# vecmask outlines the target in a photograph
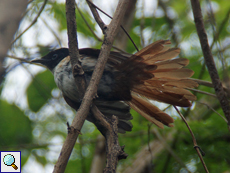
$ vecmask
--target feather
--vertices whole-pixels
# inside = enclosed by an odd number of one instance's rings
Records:
[[[191,79],[163,79],[153,78],[151,79],[147,81],[145,81],[149,83],[153,86],[157,87],[161,87],[162,85],[175,87],[182,88],[191,88],[198,87],[198,83],[197,83]]]
[[[131,107],[145,118],[151,122],[155,124],[159,127],[162,128],[164,128],[164,126],[162,125],[173,126],[170,124],[174,122],[173,118],[172,118],[167,114],[160,110],[160,109],[153,105],[149,102],[143,98],[139,97],[138,96],[136,93],[132,92],[132,100],[129,102],[128,103],[130,106]]]
[[[137,87],[136,87],[131,91],[138,93],[140,95],[149,99],[155,100],[161,102],[170,104],[183,107],[187,107],[191,106],[191,104],[189,100],[183,95],[177,94],[175,93],[163,92],[160,90],[155,90],[157,89],[151,90],[149,89],[145,87],[145,88],[140,86],[139,88]]]
[[[169,60],[158,63],[156,63],[156,67],[157,66],[155,70],[153,71],[156,72],[163,72],[168,70],[172,70],[179,69],[188,65],[189,61],[188,59],[183,58],[179,58],[177,59]]]
[[[172,126],[173,120],[170,116],[159,109],[150,102],[150,100],[154,100],[174,105],[183,107],[187,107],[191,106],[191,101],[196,100],[196,96],[194,96],[191,92],[186,89],[191,88],[198,87],[198,84],[190,79],[194,72],[192,70],[183,68],[189,64],[189,60],[184,58],[176,58],[180,52],[180,48],[169,48],[168,46],[171,42],[167,40],[160,40],[144,48],[117,66],[117,70],[121,72],[117,79],[121,81],[126,81],[126,85],[123,86],[129,86],[131,89],[131,100],[126,102],[136,111],[148,120],[163,129],[164,125]]]
[[[192,70],[183,68],[181,69],[174,70],[170,70],[163,72],[153,72],[154,76],[154,77],[159,78],[174,79],[185,79],[190,77],[195,73]]]
[[[152,56],[157,54],[163,51],[163,52],[167,50],[168,48],[169,50],[169,48],[165,46],[172,43],[168,40],[160,40],[158,41],[157,41],[142,49],[134,55],[136,56],[140,56],[143,57],[143,55],[147,55],[151,54]]]
[[[143,58],[145,63],[152,64],[158,61],[163,61],[167,60],[172,59],[179,55],[180,51],[180,49],[178,48],[172,48],[164,52],[162,52],[158,54],[152,54],[142,55],[142,59]]]

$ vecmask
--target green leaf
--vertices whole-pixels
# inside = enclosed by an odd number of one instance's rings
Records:
[[[83,34],[83,35],[87,37],[91,36],[89,37],[94,37],[94,36],[90,30],[89,28],[90,27],[93,31],[96,31],[95,27],[95,23],[92,22],[92,18],[90,16],[88,12],[81,11],[82,14],[89,25],[90,26],[88,27],[82,17],[81,16],[79,12],[80,11],[76,11],[76,19],[77,27],[77,31]]]
[[[51,7],[50,12],[54,14],[55,19],[59,22],[60,25],[59,26],[60,31],[66,30],[67,28],[66,14],[65,5],[64,3],[59,3],[53,2],[55,3],[51,3],[52,5],[52,9]],[[77,31],[81,33],[85,36],[90,37],[88,36],[94,37],[94,36],[87,25],[86,24],[79,12],[79,11],[76,10],[76,17]],[[87,22],[92,30],[95,31],[95,23],[91,22],[93,21],[91,17],[90,16],[89,12],[85,11],[84,12],[81,8],[81,12]]]
[[[47,103],[47,102],[51,97],[51,92],[56,86],[52,73],[49,71],[47,70],[43,72],[36,75],[30,85],[28,86],[27,91],[27,96],[28,104],[30,109],[35,112],[39,111],[40,108]]]
[[[27,116],[25,116],[24,112],[17,107],[17,106],[13,104],[9,104],[8,102],[1,100],[0,101],[0,113],[1,117],[0,126],[0,146],[5,146],[10,147],[11,145],[13,146],[30,143],[32,140],[32,131],[31,122]]]
[[[34,158],[35,156],[36,161],[43,165],[44,167],[47,163],[47,160],[45,156],[42,156],[38,155],[35,151],[37,150],[33,150],[33,153],[32,151]]]
[[[59,27],[60,31],[61,31],[67,28],[66,15],[65,8],[65,4],[63,3],[58,3],[56,2],[52,3],[51,1],[50,5],[51,3],[51,8],[49,9],[52,16],[53,14],[54,16],[54,18],[58,21],[59,25]]]

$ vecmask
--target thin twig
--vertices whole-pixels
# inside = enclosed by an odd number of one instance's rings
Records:
[[[86,0],[87,4],[88,2],[88,6],[89,6],[92,13],[96,21],[101,29],[103,33],[104,35],[105,33],[105,29],[108,27],[106,25],[102,20],[95,7],[95,5],[90,1],[92,0]]]
[[[205,163],[200,152],[201,151],[196,141],[196,139],[191,129],[183,115],[182,115],[176,106],[174,106],[175,109],[181,117],[184,122],[189,130],[192,137],[193,142],[195,150],[196,150],[201,161],[206,172],[206,173],[210,173],[209,172]]]
[[[89,24],[85,18],[81,11],[78,7],[77,4],[75,4],[78,11],[85,23],[91,32],[94,36],[99,42],[103,42],[103,40],[102,39],[98,37]],[[112,47],[116,50],[121,52],[126,53],[126,52],[113,45]]]
[[[99,38],[91,27],[89,23],[87,21],[79,8],[77,4],[75,4],[78,11],[81,17],[84,21],[87,26],[96,39],[101,42],[104,41],[100,38]]]
[[[213,31],[213,36],[215,41],[215,38],[217,42],[216,45],[218,53],[217,54],[218,58],[220,59],[222,64],[223,78],[223,83],[224,81],[229,81],[229,78],[227,64],[226,60],[223,56],[223,52],[221,52],[222,46],[220,41],[219,40],[219,34],[217,34],[216,24],[215,17],[212,7],[211,2],[210,0],[207,0],[210,8],[208,15],[210,14],[211,22],[210,21]],[[230,10],[229,10],[226,16],[225,15],[225,19],[222,22],[219,28],[220,32],[222,31],[224,26],[228,20],[230,12]],[[228,87],[230,87],[228,84],[228,82],[227,83]],[[212,49],[211,47],[210,49]],[[213,42],[214,44],[214,41]]]
[[[219,37],[219,36],[223,30],[224,28],[224,26],[228,21],[230,13],[230,8],[222,22],[221,23],[218,30],[217,31],[214,36],[214,37],[213,41],[210,47],[211,50],[212,48],[214,45],[214,44]]]
[[[107,16],[111,19],[113,19],[113,18],[98,7],[94,4],[90,1],[92,0],[86,0],[88,4],[89,4],[93,5],[91,6],[97,9]],[[120,26],[122,29],[126,34],[136,49],[138,52],[139,50],[135,43],[125,29],[121,24]]]
[[[197,89],[191,88],[186,88],[189,90],[199,93],[203,94],[217,98],[215,97],[218,97],[214,94],[203,91]]]
[[[216,111],[214,108],[211,108],[213,107],[208,104],[203,102],[197,101],[195,102],[202,104],[206,106],[218,115],[227,123],[227,119]]]
[[[57,34],[52,28],[53,27],[50,27],[48,23],[41,17],[40,18],[42,21],[50,31],[54,36],[56,39],[60,47],[62,46],[61,40],[60,39]]]
[[[230,131],[230,105],[225,92],[222,86],[222,84],[217,71],[213,57],[209,46],[208,41],[207,35],[204,26],[203,19],[199,0],[191,0],[192,8],[197,31],[202,49],[206,65],[208,69],[216,94],[221,106],[226,118],[227,118],[228,122],[228,127]]]
[[[203,85],[208,87],[212,87],[213,89],[213,84],[211,82],[198,79],[193,78],[189,78],[192,80],[196,82],[200,85]]]
[[[44,0],[43,4],[39,11],[37,15],[29,26],[20,34],[11,42],[11,45],[15,43],[22,35],[34,25],[37,21],[37,20],[41,14],[44,9],[46,4],[48,1],[49,0]]]
[[[18,57],[11,55],[6,55],[6,57],[13,59],[18,60],[22,62],[26,62],[27,63],[34,64],[30,62],[32,61],[31,60],[19,57]],[[36,65],[44,67],[43,65],[37,64]]]
[[[214,88],[212,83],[211,82],[198,79],[190,78],[190,80],[192,80],[196,82],[200,85],[201,85],[209,87]],[[224,91],[228,94],[230,92],[228,88],[224,86],[223,85]]]

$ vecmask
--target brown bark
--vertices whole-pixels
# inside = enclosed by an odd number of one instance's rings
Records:
[[[78,48],[77,36],[76,29],[75,0],[66,0],[66,10],[67,26],[68,40],[69,50],[71,61],[72,68],[75,81],[77,87],[81,92],[79,93],[82,93],[81,97],[83,98],[85,90],[85,84],[84,73],[79,63],[80,56]],[[53,172],[64,172],[76,140],[80,132],[80,130],[85,120],[88,113],[86,110],[84,117],[79,116],[81,121],[79,126],[74,126],[68,127],[68,135],[64,144],[63,145],[60,155],[56,164],[55,165]]]
[[[80,56],[78,47],[77,34],[77,28],[75,10],[75,0],[67,0],[66,3],[66,13],[67,25],[68,41],[69,51],[73,74],[77,87],[80,91],[81,95],[80,98],[83,98],[85,91],[86,87],[85,83],[84,72],[80,64],[80,60],[79,62]]]
[[[112,44],[116,35],[127,6],[127,2],[121,0],[118,4],[117,8],[115,12],[114,17],[110,24],[106,27],[102,28],[104,29],[105,36],[104,41],[101,48],[101,51],[90,82],[83,99],[80,107],[73,121],[66,139],[63,145],[60,155],[56,164],[53,172],[60,172],[60,173],[64,172],[69,158],[76,141],[77,138],[85,120],[88,114],[90,106],[92,103],[93,98],[96,94],[98,84],[101,77],[112,46]]]
[[[106,152],[105,140],[103,140],[100,138],[101,139],[97,141],[97,144],[95,148],[95,154],[93,160],[91,164],[91,168],[90,172],[93,173],[99,173],[103,172],[104,166],[105,166],[106,156],[105,154]],[[124,17],[122,23],[122,25],[126,30],[128,33],[131,28],[132,22],[134,17],[135,11],[136,0],[129,0],[128,6]],[[127,44],[128,38],[128,37],[122,29],[119,29],[119,31],[116,37],[114,45],[118,48],[125,50]],[[93,6],[91,4],[91,10]],[[96,12],[94,15],[98,15]],[[103,29],[103,26],[102,27]]]
[[[12,0],[1,0],[0,3],[0,49],[0,84],[2,83],[3,77],[5,73],[5,69],[3,66],[3,62],[7,52],[11,45],[11,40],[12,42],[13,37],[19,26],[20,20],[21,22],[23,12],[25,12],[27,5],[28,1],[26,0],[16,0],[18,1]]]
[[[199,0],[191,0],[192,7],[193,11],[194,19],[196,26],[197,31],[202,49],[203,54],[205,61],[205,63],[208,69],[215,91],[216,94],[221,106],[226,118],[227,118],[228,122],[228,127],[230,131],[230,107],[229,102],[227,98],[227,96],[224,90],[220,79],[217,71],[213,57],[211,51],[208,41],[208,40],[204,25],[203,18],[201,11],[200,3]]]

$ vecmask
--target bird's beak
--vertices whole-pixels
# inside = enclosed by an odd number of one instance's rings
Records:
[[[44,64],[48,61],[47,60],[41,59],[34,59],[36,60],[32,60],[31,63],[37,63]]]
[[[36,59],[31,61],[32,64],[36,64],[39,65],[40,63],[40,66],[47,67],[47,65],[49,62],[49,60],[43,59]]]
[[[30,61],[32,64],[39,64],[46,65],[49,61],[50,60],[42,59],[37,59]]]

